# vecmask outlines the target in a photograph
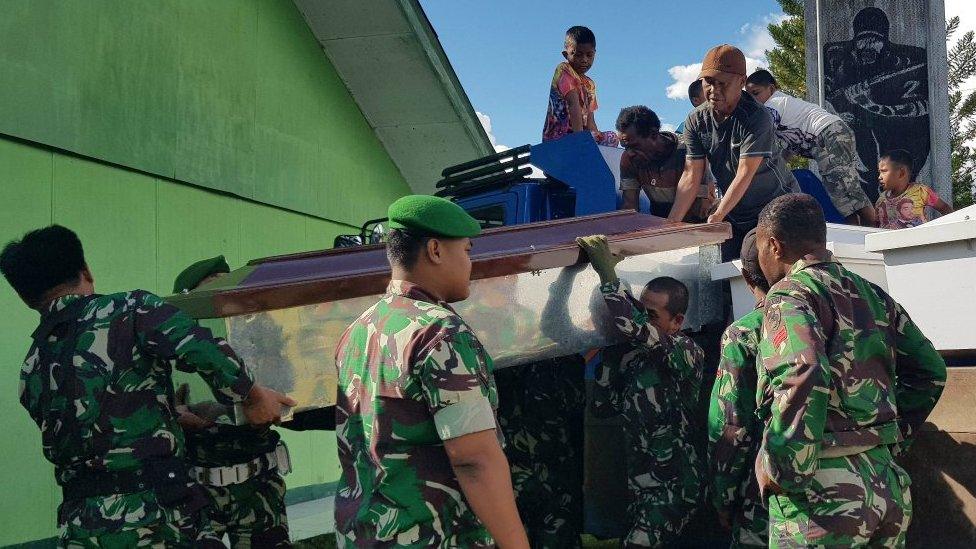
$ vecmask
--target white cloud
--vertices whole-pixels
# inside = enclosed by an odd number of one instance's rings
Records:
[[[506,145],[497,143],[496,138],[493,133],[492,128],[492,124],[490,116],[476,110],[476,114],[480,123],[481,123],[487,134],[490,142],[496,152],[503,152],[512,148]],[[531,164],[532,171],[529,175],[529,177],[544,177],[544,173],[538,168]]]
[[[960,16],[960,29],[957,33],[957,38],[963,33],[970,30],[976,30],[976,3],[971,0],[945,0],[945,4],[946,20],[950,19],[954,16]]]
[[[775,47],[775,43],[768,31],[767,24],[782,22],[787,17],[783,13],[771,13],[756,21],[744,24],[740,29],[739,33],[741,37],[737,45],[742,50],[746,57],[747,73],[768,65],[765,55],[765,51]],[[673,81],[666,89],[667,98],[678,100],[688,100],[687,89],[691,82],[696,80],[701,70],[702,64],[699,62],[686,65],[677,65],[667,69]]]
[[[694,64],[674,66],[668,69],[669,75],[673,78],[673,83],[666,88],[666,93],[668,98],[678,100],[680,99],[687,100],[688,96],[687,90],[692,81],[697,79],[702,67],[702,63],[694,63]],[[768,66],[765,58],[754,58],[746,55],[747,74],[759,68]]]
[[[496,144],[496,139],[492,131],[492,124],[491,120],[489,116],[483,113],[476,111],[476,115],[479,121],[483,127],[487,134],[490,142],[492,146],[496,148],[496,152],[500,152],[501,150],[505,150],[508,148],[502,149],[498,149],[498,146]]]
[[[677,129],[676,128],[673,124],[667,123],[662,123],[660,129],[663,131],[673,132]]]
[[[768,30],[768,24],[778,24],[784,21],[789,17],[779,12],[778,14],[769,14],[757,22],[744,24],[739,33],[744,37],[741,46],[746,56],[758,59],[765,59],[766,51],[775,48],[776,44]]]

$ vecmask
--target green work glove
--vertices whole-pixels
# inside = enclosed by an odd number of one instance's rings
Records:
[[[604,284],[609,283],[616,282],[618,278],[615,271],[615,267],[624,257],[611,252],[606,236],[602,235],[592,235],[590,236],[577,238],[576,242],[587,255],[590,262]]]

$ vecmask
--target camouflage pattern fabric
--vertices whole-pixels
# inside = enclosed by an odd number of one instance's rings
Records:
[[[803,494],[772,495],[769,499],[770,533],[770,547],[878,547],[899,548],[905,546],[906,536],[912,513],[909,476],[893,459],[888,446],[878,446],[867,451],[844,457],[819,459],[817,470]]]
[[[204,486],[212,499],[213,504],[205,510],[206,514],[201,531],[202,537],[213,539],[221,539],[227,533],[232,548],[237,549],[290,547],[288,524],[284,498],[286,490],[285,482],[281,476],[276,473],[266,473],[243,482],[222,487]]]
[[[77,316],[58,326],[43,343],[34,343],[28,352],[21,374],[20,401],[41,430],[43,453],[54,465],[57,482],[61,485],[89,472],[140,470],[151,461],[184,456],[184,440],[174,412],[174,390],[171,377],[173,363],[181,370],[200,373],[222,403],[242,402],[253,384],[250,374],[223,339],[216,338],[189,317],[151,293],[139,290],[131,292],[89,297],[70,295],[56,299],[42,315],[42,322],[81,298],[87,300]],[[143,536],[144,524],[153,524],[159,535],[178,540],[186,520],[174,510],[161,510],[151,492],[89,498],[64,502],[59,513],[63,544],[87,540],[112,532],[120,536]],[[73,354],[73,368],[66,368],[55,358],[66,352]],[[63,349],[64,341],[74,341],[75,349]]]
[[[572,548],[580,546],[583,523],[583,418],[586,402],[583,359],[578,354],[499,370],[495,375],[499,397],[498,422],[507,443],[505,450],[512,472],[513,485],[520,516],[525,526],[531,546],[535,548]]]
[[[761,417],[769,413],[756,403],[761,400],[757,392],[757,357],[763,317],[762,308],[757,308],[729,326],[722,336],[721,355],[712,391],[708,419],[710,470],[712,481],[712,502],[717,510],[727,513],[731,519],[733,547],[766,547],[768,540],[768,513],[763,502],[753,473],[762,433]]]
[[[814,490],[824,499],[821,507],[840,517],[847,512],[842,504],[849,495],[831,487],[830,479],[818,479],[818,472],[828,466],[821,453],[887,447],[896,453],[905,450],[913,435],[934,407],[943,390],[946,377],[945,362],[899,304],[878,287],[848,271],[826,251],[822,256],[809,256],[795,263],[785,278],[773,286],[766,299],[760,354],[760,387],[771,387],[773,401],[757,465],[784,493],[776,498],[779,505],[790,499],[798,509]],[[835,536],[874,536],[865,530],[875,525],[857,520],[826,520],[822,514],[806,536],[813,538]],[[771,531],[791,528],[771,509]],[[882,466],[876,453],[867,452],[877,468]]]
[[[861,185],[857,167],[860,161],[856,151],[854,133],[843,121],[839,120],[830,124],[817,136],[815,145],[812,150],[813,158],[817,163],[817,168],[825,189],[833,204],[841,215],[847,217],[865,207],[874,207]]]
[[[336,498],[336,524],[338,547],[489,547],[495,543],[466,501],[443,446],[442,441],[489,429],[498,432],[494,412],[498,402],[491,360],[469,327],[446,303],[440,303],[416,285],[394,279],[383,298],[351,324],[338,343],[336,358],[339,374],[337,409],[338,458],[343,469]]]
[[[702,450],[694,443],[698,438],[693,427],[702,383],[703,351],[685,335],[670,336],[659,332],[649,320],[649,314],[643,305],[616,281],[602,284],[600,289],[617,329],[628,342],[605,349],[598,383],[594,390],[606,391],[606,395],[600,398],[623,415],[629,451],[626,457],[628,484],[632,497],[629,513],[632,524],[624,542],[624,546],[668,546],[677,543],[682,530],[689,521],[701,501],[704,482],[704,463]]]
[[[285,484],[280,475],[274,472],[261,474],[244,482],[221,487],[202,484],[213,502],[204,511],[205,515],[201,535],[220,540],[226,532],[233,547],[239,549],[254,547],[290,547],[285,502]],[[281,437],[274,429],[227,425],[230,417],[220,416],[215,425],[206,429],[185,431],[188,464],[200,467],[225,467],[247,462],[274,451]]]
[[[58,512],[61,532],[59,546],[71,549],[121,549],[133,547],[170,548],[184,548],[197,547],[198,529],[200,525],[199,514],[187,515],[181,509],[159,505],[152,490],[137,493],[75,499],[63,502]]]
[[[229,424],[230,417],[218,417],[216,425],[200,430],[185,430],[187,463],[194,466],[207,467],[229,466],[247,462],[274,451],[280,440],[280,434],[271,428],[255,428],[248,426],[237,426]]]

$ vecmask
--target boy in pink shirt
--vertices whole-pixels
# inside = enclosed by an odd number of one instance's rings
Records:
[[[617,137],[615,132],[600,132],[595,124],[594,113],[598,107],[595,82],[584,74],[592,67],[595,57],[595,36],[591,30],[582,26],[574,26],[567,30],[562,54],[566,61],[557,65],[551,84],[548,110],[543,133],[543,141],[556,140],[572,132],[590,131],[599,144],[617,146]]]

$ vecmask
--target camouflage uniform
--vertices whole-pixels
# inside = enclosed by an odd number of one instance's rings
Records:
[[[498,422],[507,442],[505,452],[510,464],[517,505],[532,547],[545,548],[570,548],[580,547],[583,521],[583,415],[585,408],[584,364],[581,356],[572,355],[499,370],[495,375],[499,397]]]
[[[226,343],[153,294],[142,291],[85,297],[72,295],[56,298],[41,315],[41,331],[46,323],[55,325],[46,336],[38,335],[28,353],[21,374],[20,400],[41,430],[44,456],[54,464],[57,483],[75,485],[94,475],[127,474],[150,476],[158,463],[184,457],[184,440],[174,412],[171,360],[182,370],[199,373],[224,403],[242,402],[253,384],[251,376]],[[161,504],[155,491],[147,487],[145,491],[66,498],[58,510],[62,545],[70,547],[190,546],[198,528],[197,519],[178,507]],[[62,363],[69,355],[74,367],[65,368]],[[74,349],[62,348],[65,341],[74,341]]]
[[[469,327],[446,303],[440,303],[416,285],[394,279],[383,298],[351,324],[339,341],[335,357],[339,372],[337,408],[337,440],[342,473],[336,498],[336,527],[338,547],[490,547],[495,542],[468,505],[443,446],[444,440],[487,430],[497,430],[494,412],[498,401],[491,360]]]
[[[243,482],[219,486],[201,483],[214,503],[206,509],[205,522],[201,529],[201,538],[220,539],[227,534],[233,548],[261,547],[290,547],[285,501],[285,482],[277,470],[259,470]],[[219,423],[205,430],[186,430],[187,460],[192,466],[204,468],[225,467],[261,460],[264,455],[276,451],[281,436],[271,428],[240,427]],[[265,461],[258,468],[266,467]]]
[[[816,160],[818,172],[831,201],[841,215],[847,217],[866,207],[872,207],[871,201],[861,186],[857,168],[858,159],[853,131],[840,119],[826,126],[817,137],[812,151],[812,157]]]
[[[721,357],[712,391],[708,422],[712,484],[712,501],[716,509],[728,513],[732,522],[732,539],[734,547],[766,547],[768,543],[768,513],[762,501],[753,471],[762,433],[761,417],[769,414],[767,408],[756,403],[761,400],[757,393],[757,356],[763,318],[762,308],[757,308],[728,327],[722,337]]]
[[[644,306],[616,281],[602,284],[600,288],[617,330],[629,341],[604,349],[599,382],[596,387],[608,390],[609,394],[598,399],[606,401],[624,417],[629,450],[626,457],[629,487],[632,497],[629,509],[631,526],[624,542],[625,546],[670,546],[676,542],[701,500],[704,479],[701,449],[696,447],[692,418],[696,415],[702,381],[703,351],[685,335],[670,336],[660,333],[649,321],[649,315]]]
[[[810,256],[795,263],[785,278],[773,286],[767,297],[760,348],[761,371],[760,388],[771,387],[773,401],[757,465],[782,492],[769,498],[771,546],[839,545],[903,546],[912,510],[907,473],[892,460],[892,453],[904,450],[912,436],[936,404],[946,380],[945,362],[903,309],[881,289],[850,272],[825,252],[823,257]]]

